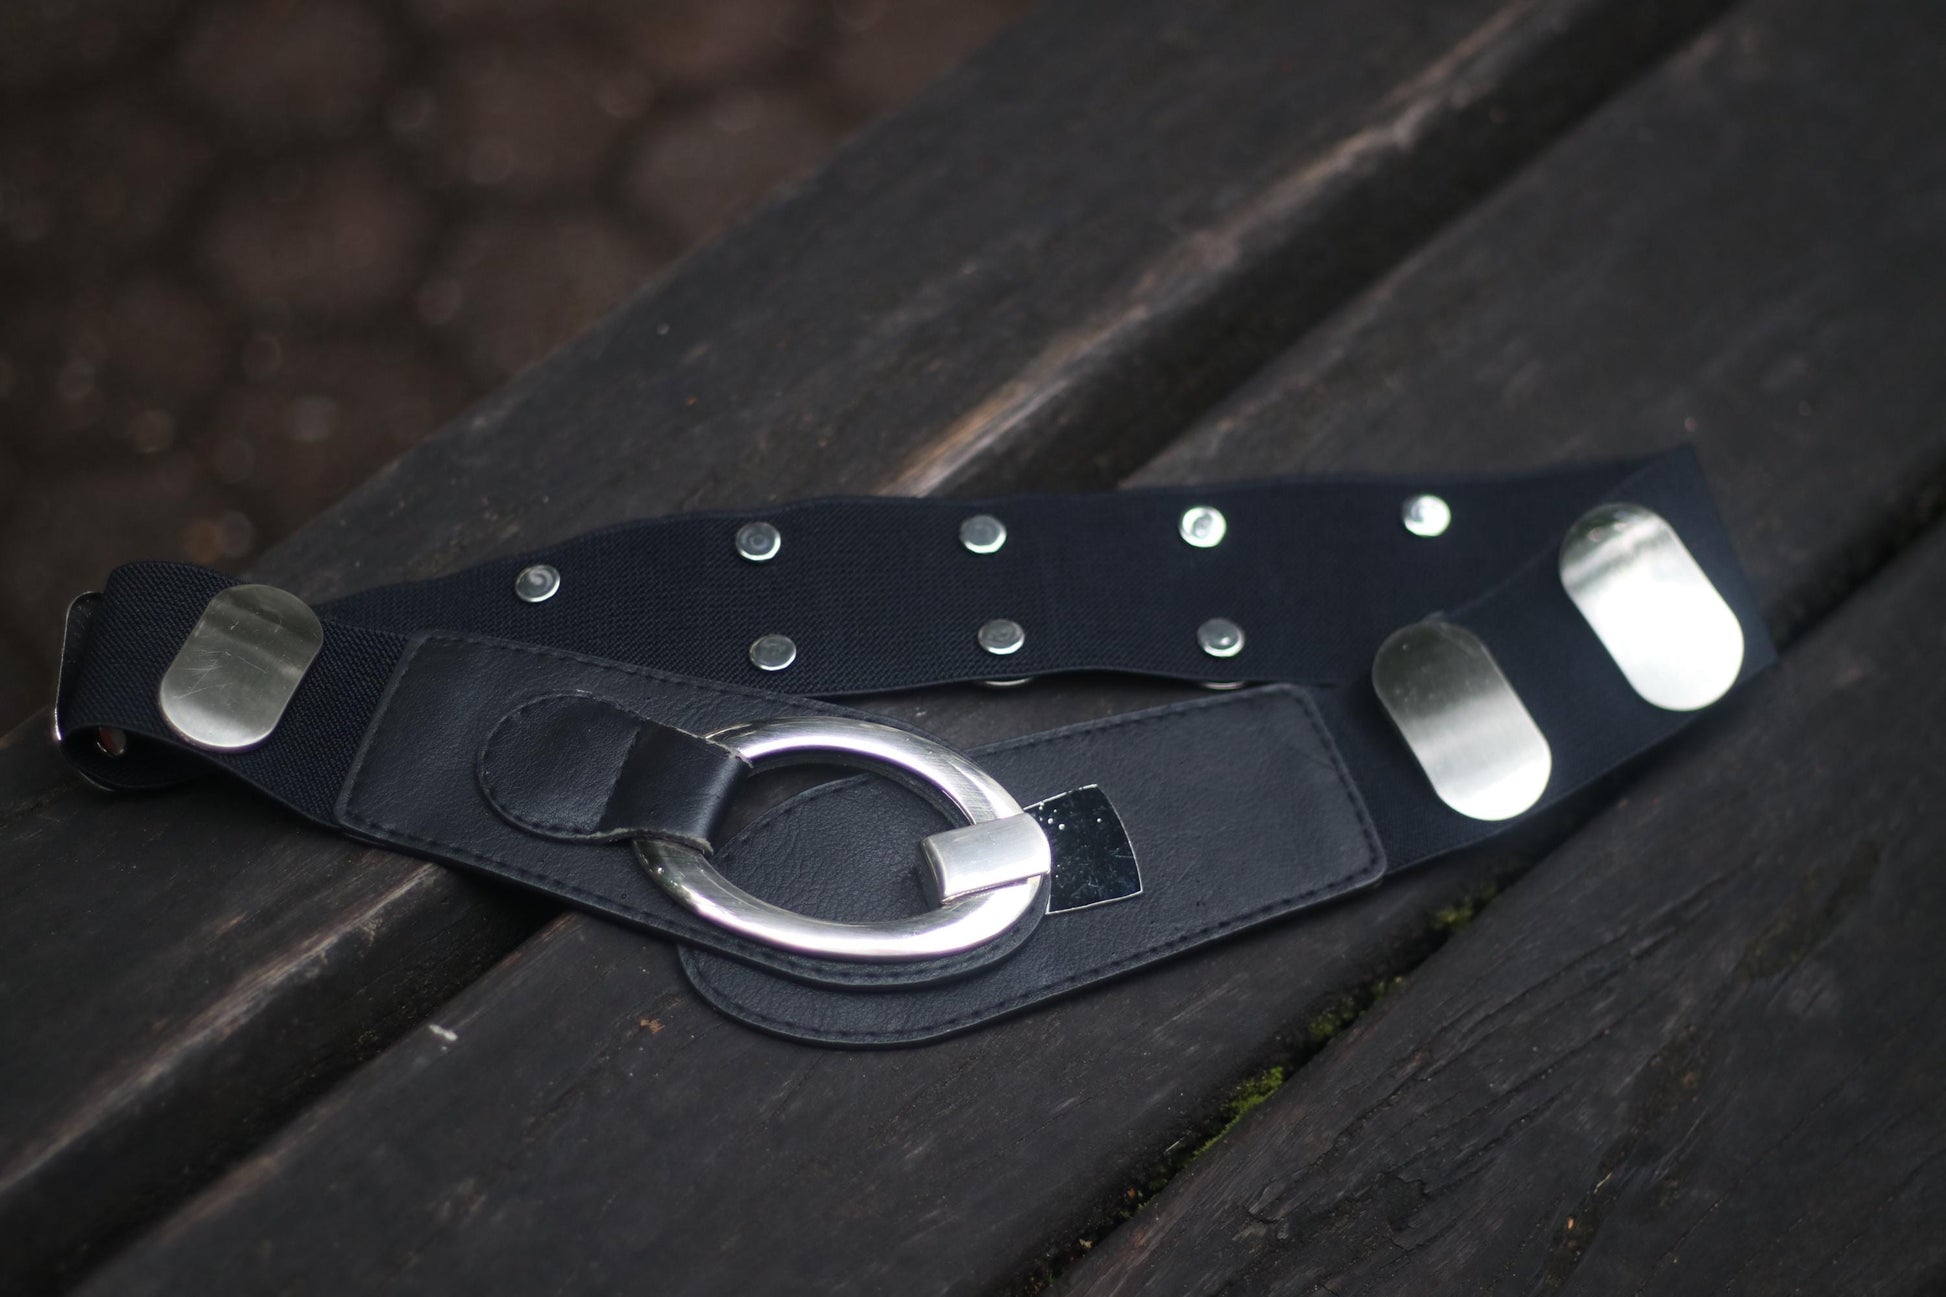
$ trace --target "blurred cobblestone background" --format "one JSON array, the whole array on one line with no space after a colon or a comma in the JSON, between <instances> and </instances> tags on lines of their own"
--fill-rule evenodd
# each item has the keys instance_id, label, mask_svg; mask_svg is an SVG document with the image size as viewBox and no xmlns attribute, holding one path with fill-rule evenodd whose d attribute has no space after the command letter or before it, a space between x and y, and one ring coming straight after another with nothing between
<instances>
[{"instance_id":1,"label":"blurred cobblestone background","mask_svg":"<svg viewBox=\"0 0 1946 1297\"><path fill-rule=\"evenodd\" d=\"M711 237L775 187L813 171L844 135L902 102L1027 7L1027 0L0 0L0 573L0 730L47 701L64 603L126 558L176 556L235 570L482 394L583 328L687 248Z\"/></svg>"}]
</instances>

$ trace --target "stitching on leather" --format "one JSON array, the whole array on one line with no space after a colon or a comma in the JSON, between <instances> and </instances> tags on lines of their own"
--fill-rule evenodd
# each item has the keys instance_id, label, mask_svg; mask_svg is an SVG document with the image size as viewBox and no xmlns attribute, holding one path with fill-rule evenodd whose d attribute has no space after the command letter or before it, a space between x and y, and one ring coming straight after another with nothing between
<instances>
[{"instance_id":1,"label":"stitching on leather","mask_svg":"<svg viewBox=\"0 0 1946 1297\"><path fill-rule=\"evenodd\" d=\"M1322 737L1308 699L1288 686L1275 687L1238 697L1188 700L1144 712L1126 713L1049 732L1006 741L979 749L975 755L984 756L1000 751L1021 751L1086 734L1176 721L1188 713L1210 709L1254 706L1275 701L1296 702ZM965 954L883 968L862 966L859 972L824 973L828 961L805 959L795 965L819 970L818 981L890 989L923 986L989 966L1024 943L1025 935L1001 948L992 943ZM870 777L844 779L801 794L756 820L719 854L719 867L754 850L760 835L782 830L787 821L813 807L821 799L871 783ZM1335 767L1337 760L1336 748L1326 739L1325 745ZM1365 822L1363 804L1353 795L1363 828ZM1367 832L1368 847L1376 852L1376 839Z\"/></svg>"},{"instance_id":2,"label":"stitching on leather","mask_svg":"<svg viewBox=\"0 0 1946 1297\"><path fill-rule=\"evenodd\" d=\"M586 902L609 912L714 949L740 954L754 963L827 986L895 988L924 985L987 967L1017 950L1039 923L1024 920L1005 936L973 951L908 967L861 967L856 972L828 961L776 951L689 921L672 922L670 917L452 842L425 836L357 811L353 806L364 770L364 748L348 776L342 814L349 824L436 852L448 852L479 867L501 871L539 888ZM1309 702L1293 691L1268 691L1239 697L1189 700L1149 712L1126 714L989 746L981 751L1022 750L1079 734L1168 721L1195 710L1256 704L1284 696L1307 707ZM774 695L668 679L663 673L591 659L546 648L465 636L428 635L401 660L400 681L420 646L435 643L507 649L660 680L699 693L716 693L773 700ZM838 781L800 796L755 822L739 840L805 810L814 800L870 782L863 777Z\"/></svg>"},{"instance_id":3,"label":"stitching on leather","mask_svg":"<svg viewBox=\"0 0 1946 1297\"><path fill-rule=\"evenodd\" d=\"M1306 695L1300 693L1295 696L1321 746L1328 754L1341 790L1352 807L1367 845L1366 867L1379 866L1382 858L1382 849L1373 820L1361 794L1351 779L1335 740L1323 723L1323 719L1314 702ZM1340 876L1338 882L1363 871L1350 869Z\"/></svg>"},{"instance_id":4,"label":"stitching on leather","mask_svg":"<svg viewBox=\"0 0 1946 1297\"><path fill-rule=\"evenodd\" d=\"M832 963L779 953L699 924L654 912L460 845L422 835L357 811L353 806L364 771L369 746L362 746L348 776L342 814L349 824L431 850L452 853L458 858L508 875L715 950L738 954L759 965L779 971L798 970L827 986L917 987L988 966L1019 947L1037 924L1025 925L1017 940L922 965L924 973L834 969ZM1298 895L1152 946L1125 958L1139 962L1171 953L1185 941L1195 942L1255 922L1284 906L1294 906L1354 876L1374 860L1378 851L1375 829L1311 700L1295 687L1275 684L1237 697L1189 700L1146 712L1125 714L991 745L980 753L1024 750L1083 734L1169 722L1195 711L1278 702L1294 703L1330 755L1341 787L1354 808L1369 849L1364 862ZM774 695L671 678L663 673L540 647L473 637L430 635L408 648L397 678L401 680L422 646L435 643L506 649L662 681L691 692L774 700ZM868 781L846 779L806 793L751 825L743 839L801 812L817 800ZM1034 992L1020 1003L1052 995L1128 966L1122 960ZM938 1025L942 1032L1018 1006L1004 1004L965 1019ZM856 1038L902 1039L899 1033L864 1033Z\"/></svg>"},{"instance_id":5,"label":"stitching on leather","mask_svg":"<svg viewBox=\"0 0 1946 1297\"><path fill-rule=\"evenodd\" d=\"M509 862L374 820L363 819L355 827L367 828L390 836L383 840L436 850L481 867L528 882L549 893L588 902L607 912L637 919L654 929L695 941L698 947L716 950L717 932L680 918L673 919L643 910L608 896ZM731 936L728 941L741 943ZM753 953L763 954L753 947Z\"/></svg>"},{"instance_id":6,"label":"stitching on leather","mask_svg":"<svg viewBox=\"0 0 1946 1297\"><path fill-rule=\"evenodd\" d=\"M348 774L339 814L347 825L438 853L529 883L542 891L582 901L610 914L633 920L647 928L728 953L787 974L794 971L823 984L841 986L867 985L873 978L869 972L853 973L832 963L778 951L699 922L678 911L668 914L655 912L462 845L428 837L361 812L354 807L370 744L362 745ZM601 670L643 676L703 695L712 693L777 701L776 696L757 691L695 683L650 670L545 648L471 636L429 635L408 647L395 674L395 683L403 680L420 647L435 643L511 650L583 664ZM1039 912L1033 912L1006 935L970 954L991 962L1015 951L1036 925ZM853 710L793 700L790 705L828 714L864 716ZM393 690L389 686L378 713L382 717L388 712ZM962 970L956 963L937 975L941 978ZM584 691L570 691L546 696L557 698Z\"/></svg>"},{"instance_id":7,"label":"stitching on leather","mask_svg":"<svg viewBox=\"0 0 1946 1297\"><path fill-rule=\"evenodd\" d=\"M600 909L632 919L654 930L689 939L708 948L745 950L755 962L768 963L768 950L682 917L659 914L588 889L454 843L428 837L362 812L355 804L372 744L362 744L348 774L339 813L348 826L391 837L394 841L452 855L458 859L517 879L549 892L590 903ZM626 664L614 664L557 650L471 636L429 635L408 645L379 709L380 718L387 714L397 684L402 681L422 648L432 644L488 647L584 664L598 669L660 680L695 693L768 698L773 696L727 687L697 684ZM844 709L830 708L832 714L847 714Z\"/></svg>"},{"instance_id":8,"label":"stitching on leather","mask_svg":"<svg viewBox=\"0 0 1946 1297\"><path fill-rule=\"evenodd\" d=\"M951 1018L923 1024L916 1029L935 1036L980 1023L1087 984L1118 975L1213 938L1302 907L1304 903L1331 893L1347 877L1342 875L1282 901L1272 903L1239 917L1196 929L1143 950L1076 973L1052 983L999 1000ZM683 963L693 982L717 1001L755 1023L804 1034L807 1024L771 1016L728 994L691 960L691 950L683 951ZM891 1041L904 1042L928 1038L910 1031L890 1030L879 1031L834 1029L819 1031L816 1038L839 1042Z\"/></svg>"},{"instance_id":9,"label":"stitching on leather","mask_svg":"<svg viewBox=\"0 0 1946 1297\"><path fill-rule=\"evenodd\" d=\"M594 829L563 821L548 820L517 813L501 794L501 786L495 779L488 761L504 731L523 714L542 705L569 699L586 699L609 706L615 710L644 721L648 719L609 700L584 691L567 691L533 698L521 704L495 724L477 759L477 776L488 801L504 816L517 825L556 832L590 836L600 832L598 819ZM641 737L642 730L638 725L631 734L629 743L615 769L617 779ZM615 782L611 780L604 806L612 799Z\"/></svg>"},{"instance_id":10,"label":"stitching on leather","mask_svg":"<svg viewBox=\"0 0 1946 1297\"><path fill-rule=\"evenodd\" d=\"M924 1036L894 1029L879 1031L842 1029L820 1030L816 1038L836 1042L913 1042L987 1021L1084 985L1116 976L1235 930L1301 908L1305 902L1325 896L1346 879L1342 875L1282 901L1271 903L1240 917L1199 928L1127 956L1083 970L1062 979L965 1012L954 1017L923 1024L916 1029L928 1033ZM704 974L691 957L692 950L683 951L683 963L694 984L720 1004L734 1009L753 1023L805 1034L807 1024L779 1018L750 1007L746 1002L724 993L720 985Z\"/></svg>"},{"instance_id":11,"label":"stitching on leather","mask_svg":"<svg viewBox=\"0 0 1946 1297\"><path fill-rule=\"evenodd\" d=\"M998 752L1023 750L1083 734L1166 721L1192 710L1250 705L1290 696L1293 686L1266 686L1246 694L1219 698L1187 700L1139 712L1124 713L1039 734L1006 740L974 750L973 755L982 757ZM757 834L808 808L815 801L874 781L868 775L844 778L799 794L753 821L734 842L725 845L724 851L730 859L742 853L735 850L737 842L753 841ZM1310 702L1299 694L1296 700L1308 707ZM1335 745L1330 745L1335 760Z\"/></svg>"},{"instance_id":12,"label":"stitching on leather","mask_svg":"<svg viewBox=\"0 0 1946 1297\"><path fill-rule=\"evenodd\" d=\"M1261 699L1281 698L1296 703L1331 758L1341 788L1353 810L1368 848L1359 866L1339 872L1294 895L1223 920L1219 920L1053 982L987 1004L946 1019L928 1022L907 1030L826 1029L817 1031L817 1038L840 1043L901 1042L925 1038L916 1032L939 1035L995 1018L1094 981L1103 980L1217 937L1303 907L1307 902L1337 891L1378 860L1380 850L1374 825L1313 702L1296 690ZM718 1003L759 1025L803 1036L812 1025L772 1016L725 992L686 949L681 960L693 983Z\"/></svg>"}]
</instances>

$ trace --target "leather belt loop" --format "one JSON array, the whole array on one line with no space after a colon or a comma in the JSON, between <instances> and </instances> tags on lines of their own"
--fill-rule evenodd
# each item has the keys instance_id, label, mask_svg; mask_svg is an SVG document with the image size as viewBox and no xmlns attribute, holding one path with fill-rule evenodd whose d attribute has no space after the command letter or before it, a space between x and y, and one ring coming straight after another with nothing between
<instances>
[{"instance_id":1,"label":"leather belt loop","mask_svg":"<svg viewBox=\"0 0 1946 1297\"><path fill-rule=\"evenodd\" d=\"M476 779L488 804L510 823L541 837L588 842L654 837L706 852L732 796L750 768L737 754L710 740L631 712L606 699L582 693L544 694L521 702L500 719L479 750Z\"/></svg>"}]
</instances>

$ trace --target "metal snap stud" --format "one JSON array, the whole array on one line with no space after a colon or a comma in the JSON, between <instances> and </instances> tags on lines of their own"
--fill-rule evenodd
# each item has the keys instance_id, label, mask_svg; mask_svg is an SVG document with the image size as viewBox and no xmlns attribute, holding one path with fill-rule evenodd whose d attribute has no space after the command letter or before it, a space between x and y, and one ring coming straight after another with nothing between
<instances>
[{"instance_id":1,"label":"metal snap stud","mask_svg":"<svg viewBox=\"0 0 1946 1297\"><path fill-rule=\"evenodd\" d=\"M1223 513L1214 507L1198 505L1185 510L1180 519L1179 530L1182 539L1191 546L1202 548L1212 548L1220 544L1227 532L1227 522Z\"/></svg>"},{"instance_id":2,"label":"metal snap stud","mask_svg":"<svg viewBox=\"0 0 1946 1297\"><path fill-rule=\"evenodd\" d=\"M999 656L1011 655L1016 652L1025 644L1025 630L1016 622L1002 617L985 622L978 630L977 639L980 647L989 653Z\"/></svg>"},{"instance_id":3,"label":"metal snap stud","mask_svg":"<svg viewBox=\"0 0 1946 1297\"><path fill-rule=\"evenodd\" d=\"M524 602L537 603L546 601L558 592L562 580L557 569L547 564L536 564L523 569L517 576L514 585L516 596Z\"/></svg>"},{"instance_id":4,"label":"metal snap stud","mask_svg":"<svg viewBox=\"0 0 1946 1297\"><path fill-rule=\"evenodd\" d=\"M1205 653L1214 658L1228 658L1236 656L1244 648L1245 638L1242 628L1230 619L1219 617L1207 620L1198 627L1197 634L1198 644Z\"/></svg>"},{"instance_id":5,"label":"metal snap stud","mask_svg":"<svg viewBox=\"0 0 1946 1297\"><path fill-rule=\"evenodd\" d=\"M959 537L964 548L975 554L989 554L997 551L1003 547L1007 538L1007 529L999 519L989 514L976 514L963 520L959 529Z\"/></svg>"},{"instance_id":6,"label":"metal snap stud","mask_svg":"<svg viewBox=\"0 0 1946 1297\"><path fill-rule=\"evenodd\" d=\"M792 639L782 634L766 634L753 641L749 650L749 659L758 669L769 672L782 670L792 665L797 657L797 647Z\"/></svg>"},{"instance_id":7,"label":"metal snap stud","mask_svg":"<svg viewBox=\"0 0 1946 1297\"><path fill-rule=\"evenodd\" d=\"M99 752L111 758L121 758L128 751L129 741L126 732L118 728L108 727L100 727L96 729L95 743Z\"/></svg>"},{"instance_id":8,"label":"metal snap stud","mask_svg":"<svg viewBox=\"0 0 1946 1297\"><path fill-rule=\"evenodd\" d=\"M1445 499L1433 494L1420 494L1407 499L1402 508L1402 520L1406 529L1415 536L1430 538L1442 535L1451 524L1451 510Z\"/></svg>"},{"instance_id":9,"label":"metal snap stud","mask_svg":"<svg viewBox=\"0 0 1946 1297\"><path fill-rule=\"evenodd\" d=\"M777 556L781 549L781 534L775 526L767 522L756 521L747 523L739 528L734 538L738 555L751 562L766 562Z\"/></svg>"}]
</instances>

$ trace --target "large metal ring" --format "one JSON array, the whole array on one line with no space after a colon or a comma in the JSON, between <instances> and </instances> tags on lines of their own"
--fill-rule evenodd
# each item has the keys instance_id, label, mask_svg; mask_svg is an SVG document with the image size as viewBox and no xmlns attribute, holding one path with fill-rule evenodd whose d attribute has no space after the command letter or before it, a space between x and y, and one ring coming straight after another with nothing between
<instances>
[{"instance_id":1,"label":"large metal ring","mask_svg":"<svg viewBox=\"0 0 1946 1297\"><path fill-rule=\"evenodd\" d=\"M1003 786L963 755L933 740L887 725L853 719L816 717L783 719L734 726L707 736L753 766L788 761L820 760L892 775L968 826L931 836L923 842L938 908L906 919L856 923L809 917L765 901L734 885L696 851L666 842L637 840L636 853L652 878L685 907L716 924L767 945L835 959L889 961L935 958L973 949L1011 930L1042 898L1052 856L1045 835Z\"/></svg>"}]
</instances>

